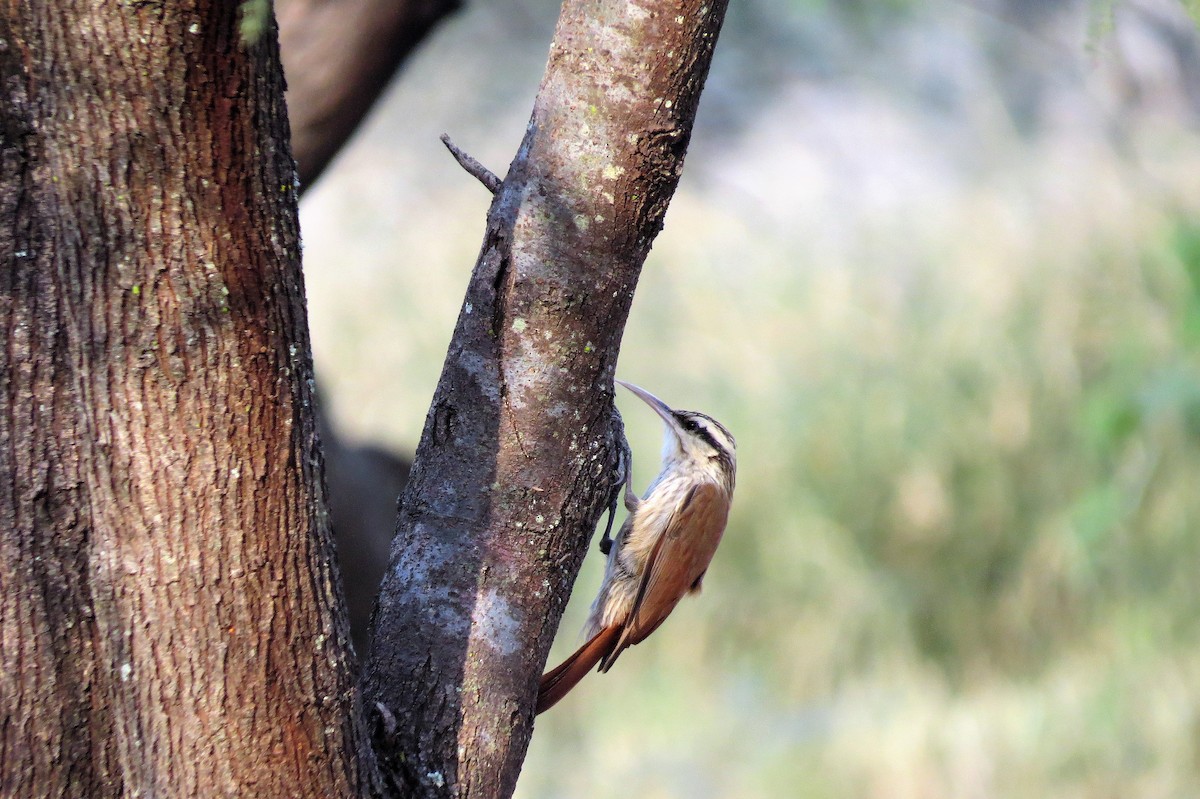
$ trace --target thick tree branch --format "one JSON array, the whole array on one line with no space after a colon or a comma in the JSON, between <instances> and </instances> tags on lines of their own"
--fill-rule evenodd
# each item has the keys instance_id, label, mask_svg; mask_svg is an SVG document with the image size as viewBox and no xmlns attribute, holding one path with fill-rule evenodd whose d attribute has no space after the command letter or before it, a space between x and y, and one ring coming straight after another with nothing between
<instances>
[{"instance_id":1,"label":"thick tree branch","mask_svg":"<svg viewBox=\"0 0 1200 799\"><path fill-rule=\"evenodd\" d=\"M460 0L277 0L276 11L279 21L281 49L287 78L292 144L303 188L314 182L363 119L400 64L438 21L459 7Z\"/></svg>"},{"instance_id":2,"label":"thick tree branch","mask_svg":"<svg viewBox=\"0 0 1200 799\"><path fill-rule=\"evenodd\" d=\"M413 796L495 797L511 795L531 733L536 684L590 536L608 499L619 450L611 414L612 382L621 336L640 270L678 180L698 101L725 9L723 0L566 0L525 139L491 207L484 240L425 427L403 506L376 618L375 641L363 674L364 705L375 710L379 744L401 790Z\"/></svg>"}]
</instances>

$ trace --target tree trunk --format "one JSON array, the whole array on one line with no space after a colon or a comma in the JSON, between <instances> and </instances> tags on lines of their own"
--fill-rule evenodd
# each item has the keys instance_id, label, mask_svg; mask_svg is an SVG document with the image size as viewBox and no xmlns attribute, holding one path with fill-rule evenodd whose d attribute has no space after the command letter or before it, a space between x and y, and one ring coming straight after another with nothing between
<instances>
[{"instance_id":1,"label":"tree trunk","mask_svg":"<svg viewBox=\"0 0 1200 799\"><path fill-rule=\"evenodd\" d=\"M463 305L404 496L392 560L382 586L372 648L363 675L364 702L374 719L381 755L402 796L500 797L511 795L531 733L537 680L598 516L608 499L620 432L612 421L612 381L622 333L639 272L675 187L726 3L601 0L566 0L526 138L490 209L484 243Z\"/></svg>"},{"instance_id":2,"label":"tree trunk","mask_svg":"<svg viewBox=\"0 0 1200 799\"><path fill-rule=\"evenodd\" d=\"M238 41L238 3L173 0L99 4L77 0L10 0L0 7L0 236L2 319L0 421L0 794L7 796L343 796L360 794L370 767L354 712L344 617L337 600L312 411L311 367L299 262L295 193L274 30L252 43Z\"/></svg>"}]
</instances>

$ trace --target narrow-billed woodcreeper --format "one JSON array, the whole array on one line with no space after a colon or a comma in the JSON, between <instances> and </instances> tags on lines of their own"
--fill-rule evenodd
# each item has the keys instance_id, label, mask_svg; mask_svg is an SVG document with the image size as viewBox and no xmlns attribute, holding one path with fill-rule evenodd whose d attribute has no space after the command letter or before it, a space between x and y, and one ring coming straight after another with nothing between
<instances>
[{"instance_id":1,"label":"narrow-billed woodcreeper","mask_svg":"<svg viewBox=\"0 0 1200 799\"><path fill-rule=\"evenodd\" d=\"M646 403L666 422L662 469L640 500L631 491L626 470L625 503L629 514L614 540L602 539L600 549L608 555L604 578L585 627L586 643L560 665L541 677L537 705L538 714L555 704L598 663L600 672L607 672L625 648L641 642L663 622L684 595L697 592L725 529L735 483L736 453L735 439L721 423L703 413L674 410L641 387L617 380Z\"/></svg>"}]
</instances>

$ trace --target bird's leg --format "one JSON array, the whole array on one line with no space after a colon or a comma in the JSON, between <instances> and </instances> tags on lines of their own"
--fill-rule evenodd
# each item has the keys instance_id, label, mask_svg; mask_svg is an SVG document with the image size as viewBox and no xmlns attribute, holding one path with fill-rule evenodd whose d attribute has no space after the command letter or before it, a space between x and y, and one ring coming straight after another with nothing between
<instances>
[{"instance_id":1,"label":"bird's leg","mask_svg":"<svg viewBox=\"0 0 1200 799\"><path fill-rule=\"evenodd\" d=\"M631 514L635 512L640 505L641 500L632 489L632 471L630 467L624 485L624 504L627 511Z\"/></svg>"},{"instance_id":2,"label":"bird's leg","mask_svg":"<svg viewBox=\"0 0 1200 799\"><path fill-rule=\"evenodd\" d=\"M607 521L604 533L599 543L600 552L607 556L611 550L613 542L611 531L623 486L625 493L624 502L627 510L632 511L638 500L631 490L632 468L632 460L631 451L624 430L623 420L614 404L612 411L612 421L614 436L618 450L616 467L613 474L614 479L610 490Z\"/></svg>"}]
</instances>

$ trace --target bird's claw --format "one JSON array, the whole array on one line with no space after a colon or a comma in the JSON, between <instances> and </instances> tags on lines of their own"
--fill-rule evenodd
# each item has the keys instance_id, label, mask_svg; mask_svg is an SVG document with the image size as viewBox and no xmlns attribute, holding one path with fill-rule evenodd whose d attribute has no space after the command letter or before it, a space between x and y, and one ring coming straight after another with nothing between
<instances>
[{"instance_id":1,"label":"bird's claw","mask_svg":"<svg viewBox=\"0 0 1200 799\"><path fill-rule=\"evenodd\" d=\"M612 420L614 437L618 448L617 463L614 472L614 480L610 489L607 521L604 533L599 543L599 549L606 557L611 551L613 543L611 530L614 523L616 510L624 488L624 503L627 510L632 512L638 501L631 489L632 469L632 459L631 450L625 435L623 421L614 403L612 410Z\"/></svg>"}]
</instances>

